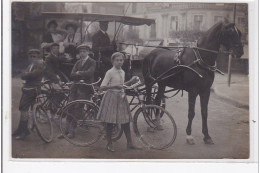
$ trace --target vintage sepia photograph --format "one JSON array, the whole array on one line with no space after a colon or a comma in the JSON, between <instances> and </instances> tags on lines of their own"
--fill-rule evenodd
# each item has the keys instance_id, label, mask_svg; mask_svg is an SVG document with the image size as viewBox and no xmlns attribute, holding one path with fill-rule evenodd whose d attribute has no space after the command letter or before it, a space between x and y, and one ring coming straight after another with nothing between
<instances>
[{"instance_id":1,"label":"vintage sepia photograph","mask_svg":"<svg viewBox=\"0 0 260 173\"><path fill-rule=\"evenodd\" d=\"M28 159L174 159L250 159L250 128L251 124L249 110L249 48L249 8L247 3L166 2L74 2L70 1L58 2L39 2L11 1L11 111L10 120L11 158L19 160Z\"/></svg>"}]
</instances>

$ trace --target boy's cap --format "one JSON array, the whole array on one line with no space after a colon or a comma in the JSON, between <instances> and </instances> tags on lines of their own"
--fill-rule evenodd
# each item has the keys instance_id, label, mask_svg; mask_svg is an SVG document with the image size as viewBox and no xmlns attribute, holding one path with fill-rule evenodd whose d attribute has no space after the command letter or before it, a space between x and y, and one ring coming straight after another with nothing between
<instances>
[{"instance_id":1,"label":"boy's cap","mask_svg":"<svg viewBox=\"0 0 260 173\"><path fill-rule=\"evenodd\" d=\"M78 50L83 49L91 50L91 48L86 44L82 44L78 46L77 47L76 49Z\"/></svg>"},{"instance_id":2,"label":"boy's cap","mask_svg":"<svg viewBox=\"0 0 260 173\"><path fill-rule=\"evenodd\" d=\"M40 54L40 50L38 49L30 49L28 52L28 54L36 53Z\"/></svg>"}]
</instances>

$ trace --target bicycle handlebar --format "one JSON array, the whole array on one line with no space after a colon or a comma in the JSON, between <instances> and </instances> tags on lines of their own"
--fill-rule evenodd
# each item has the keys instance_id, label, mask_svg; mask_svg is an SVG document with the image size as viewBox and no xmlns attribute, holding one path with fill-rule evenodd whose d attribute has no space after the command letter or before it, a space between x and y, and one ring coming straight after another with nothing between
<instances>
[{"instance_id":1,"label":"bicycle handlebar","mask_svg":"<svg viewBox=\"0 0 260 173\"><path fill-rule=\"evenodd\" d=\"M124 89L128 89L129 90L137 88L142 85L143 85L140 80L139 78L138 81L134 84L130 86L123 85Z\"/></svg>"},{"instance_id":2,"label":"bicycle handlebar","mask_svg":"<svg viewBox=\"0 0 260 173\"><path fill-rule=\"evenodd\" d=\"M68 84L72 84L81 85L92 86L98 84L101 80L101 79L100 77L97 81L89 84L85 83L84 80L80 80L80 82L75 82L65 83Z\"/></svg>"}]
</instances>

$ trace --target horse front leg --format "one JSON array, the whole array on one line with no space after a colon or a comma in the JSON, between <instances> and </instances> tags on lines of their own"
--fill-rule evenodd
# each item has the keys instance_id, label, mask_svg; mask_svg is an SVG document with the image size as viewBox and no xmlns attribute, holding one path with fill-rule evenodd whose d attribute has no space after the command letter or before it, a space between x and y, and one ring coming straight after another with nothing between
<instances>
[{"instance_id":1,"label":"horse front leg","mask_svg":"<svg viewBox=\"0 0 260 173\"><path fill-rule=\"evenodd\" d=\"M150 105L152 101L151 100L151 96L152 86L151 86L147 84L145 85L146 89L145 87L146 91L146 97L145 101L148 106L149 103Z\"/></svg>"},{"instance_id":2,"label":"horse front leg","mask_svg":"<svg viewBox=\"0 0 260 173\"><path fill-rule=\"evenodd\" d=\"M158 91L155 98L155 104L159 106L160 106L162 98L163 98L166 86L165 84L159 83L158 86ZM159 130L163 130L163 126L161 124L161 112L158 110L157 109L155 117L157 122L157 125L156 129Z\"/></svg>"},{"instance_id":3,"label":"horse front leg","mask_svg":"<svg viewBox=\"0 0 260 173\"><path fill-rule=\"evenodd\" d=\"M191 145L195 144L194 139L191 134L192 129L191 128L192 126L192 122L194 118L195 114L195 107L196 99L198 94L197 93L189 92L188 95L188 123L186 130L187 137L186 139L187 143Z\"/></svg>"},{"instance_id":4,"label":"horse front leg","mask_svg":"<svg viewBox=\"0 0 260 173\"><path fill-rule=\"evenodd\" d=\"M203 139L205 144L214 144L213 140L211 138L208 133L207 119L208 115L208 105L210 94L210 89L209 89L201 93L200 94L201 111L202 119L202 132L204 135L204 139Z\"/></svg>"},{"instance_id":5,"label":"horse front leg","mask_svg":"<svg viewBox=\"0 0 260 173\"><path fill-rule=\"evenodd\" d=\"M159 107L161 104L162 98L163 98L166 86L167 85L163 84L159 83L158 86L158 91L156 95L154 104L158 105Z\"/></svg>"}]
</instances>

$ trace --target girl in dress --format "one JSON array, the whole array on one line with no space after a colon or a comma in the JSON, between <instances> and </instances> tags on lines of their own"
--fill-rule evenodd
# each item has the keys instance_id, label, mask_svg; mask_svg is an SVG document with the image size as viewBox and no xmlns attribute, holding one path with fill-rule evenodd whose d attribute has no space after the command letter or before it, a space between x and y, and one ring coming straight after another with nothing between
<instances>
[{"instance_id":1,"label":"girl in dress","mask_svg":"<svg viewBox=\"0 0 260 173\"><path fill-rule=\"evenodd\" d=\"M113 66L110 70L107 71L105 76L102 82L100 89L106 92L102 100L99 111L97 117L99 119L107 124L106 134L108 143L107 146L107 150L113 152L115 151L112 144L112 139L111 141L112 136L113 124L121 124L121 128L122 128L126 136L127 142L127 149L140 149L133 145L130 129L130 122L132 119L128 101L124 92L123 85L130 85L138 81L138 77L134 77L129 81L124 83L125 77L125 72L121 68L123 64L124 60L124 55L119 52L115 52L111 57L111 59Z\"/></svg>"}]
</instances>

